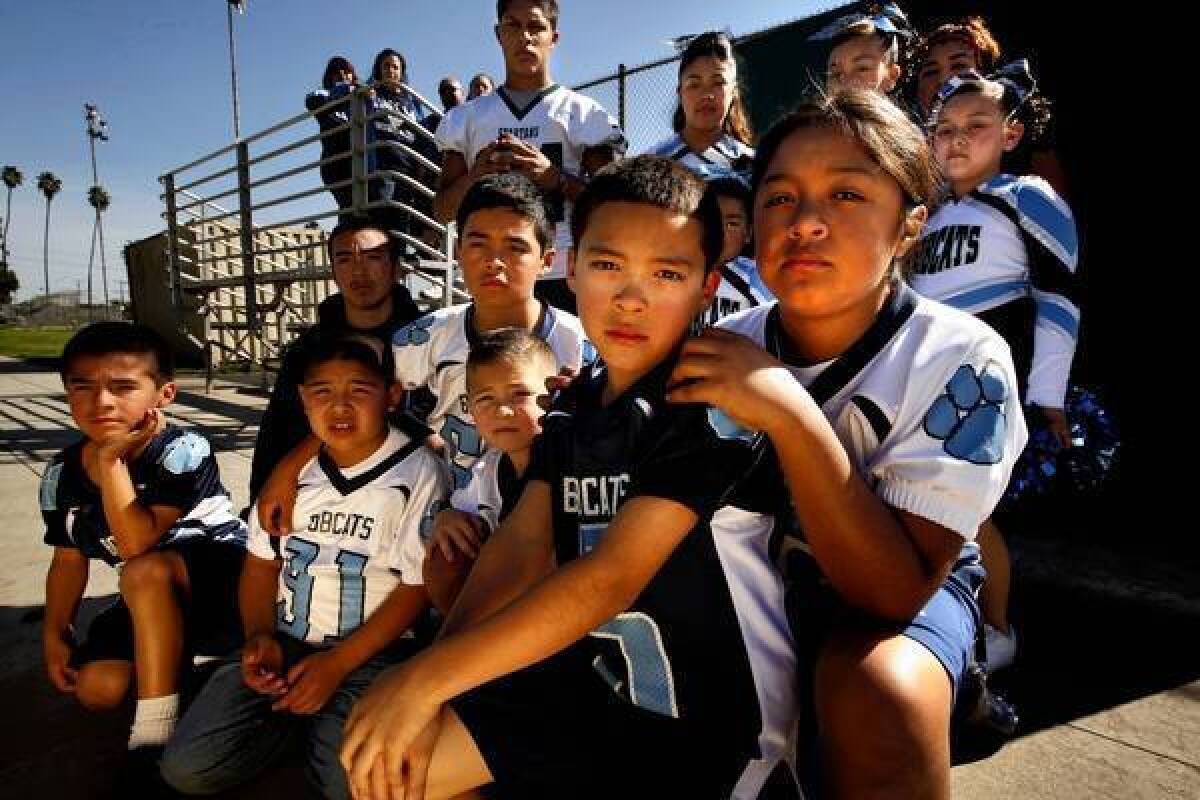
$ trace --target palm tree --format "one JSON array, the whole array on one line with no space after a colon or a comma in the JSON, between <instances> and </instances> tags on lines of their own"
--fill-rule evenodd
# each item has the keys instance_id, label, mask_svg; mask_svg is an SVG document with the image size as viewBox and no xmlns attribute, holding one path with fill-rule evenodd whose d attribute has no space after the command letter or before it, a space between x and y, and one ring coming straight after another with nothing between
<instances>
[{"instance_id":1,"label":"palm tree","mask_svg":"<svg viewBox=\"0 0 1200 800\"><path fill-rule=\"evenodd\" d=\"M0 259L6 267L8 263L8 235L11 218L11 197L13 189L17 188L23 184L24 177L20 169L12 165L5 165L2 171L2 178L7 190L7 204L3 232L3 252L0 252Z\"/></svg>"},{"instance_id":2,"label":"palm tree","mask_svg":"<svg viewBox=\"0 0 1200 800\"><path fill-rule=\"evenodd\" d=\"M106 260L104 248L103 230L100 217L109 207L111 198L107 191L100 185L95 185L88 190L87 197L89 203L96 211L96 220L92 243L94 253L97 236L99 241L103 291L106 314L109 307L109 298L107 280ZM89 314L92 303L92 269L94 254L89 258L88 277L88 296Z\"/></svg>"},{"instance_id":3,"label":"palm tree","mask_svg":"<svg viewBox=\"0 0 1200 800\"><path fill-rule=\"evenodd\" d=\"M44 239L44 289L46 297L49 298L49 274L48 241L50 222L50 207L52 199L62 188L62 181L51 172L47 171L38 175L36 182L37 187L44 195L46 199L46 209Z\"/></svg>"}]
</instances>

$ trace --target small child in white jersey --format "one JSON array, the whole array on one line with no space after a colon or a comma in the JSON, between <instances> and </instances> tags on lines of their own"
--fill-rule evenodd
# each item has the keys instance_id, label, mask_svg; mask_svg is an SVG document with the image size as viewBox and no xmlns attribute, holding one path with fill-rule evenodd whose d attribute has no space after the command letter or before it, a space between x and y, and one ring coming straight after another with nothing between
<instances>
[{"instance_id":1,"label":"small child in white jersey","mask_svg":"<svg viewBox=\"0 0 1200 800\"><path fill-rule=\"evenodd\" d=\"M466 363L467 401L481 436L488 447L486 454L474 464L468 484L454 491L449 508L437 514L424 568L424 579L434 606L447 613L466 578L482 543L514 507L523 490L534 439L540 433L542 412L537 399L545 394L546 380L557 372L554 354L545 341L520 328L505 328L482 335L472 347Z\"/></svg>"}]
</instances>

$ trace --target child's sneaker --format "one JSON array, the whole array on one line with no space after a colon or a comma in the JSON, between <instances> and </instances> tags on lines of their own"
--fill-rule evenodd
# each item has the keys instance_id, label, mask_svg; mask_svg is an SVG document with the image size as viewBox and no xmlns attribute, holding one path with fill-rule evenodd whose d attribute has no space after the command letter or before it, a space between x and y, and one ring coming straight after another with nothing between
<instances>
[{"instance_id":1,"label":"child's sneaker","mask_svg":"<svg viewBox=\"0 0 1200 800\"><path fill-rule=\"evenodd\" d=\"M1014 627L1010 624L1007 634L985 623L987 667L990 672L994 673L1012 664L1014 659L1017 646L1017 639Z\"/></svg>"}]
</instances>

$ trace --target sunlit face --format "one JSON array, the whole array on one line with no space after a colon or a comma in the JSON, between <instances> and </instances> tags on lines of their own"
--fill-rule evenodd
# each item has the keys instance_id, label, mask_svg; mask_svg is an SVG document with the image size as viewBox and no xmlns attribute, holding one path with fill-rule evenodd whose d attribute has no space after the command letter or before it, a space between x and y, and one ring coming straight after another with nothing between
<instances>
[{"instance_id":1,"label":"sunlit face","mask_svg":"<svg viewBox=\"0 0 1200 800\"><path fill-rule=\"evenodd\" d=\"M719 195L718 202L720 206L724 233L722 253L719 260L719 264L725 264L737 257L743 250L750 240L750 228L744 204L737 198Z\"/></svg>"},{"instance_id":2,"label":"sunlit face","mask_svg":"<svg viewBox=\"0 0 1200 800\"><path fill-rule=\"evenodd\" d=\"M541 7L530 0L515 0L505 11L495 29L504 57L507 74L511 76L535 76L547 72L550 55L559 38L559 34Z\"/></svg>"},{"instance_id":3,"label":"sunlit face","mask_svg":"<svg viewBox=\"0 0 1200 800\"><path fill-rule=\"evenodd\" d=\"M942 106L932 134L933 151L947 178L957 187L974 187L1000 172L1003 155L1018 146L1022 132L1019 123L1006 122L1000 102L981 93L957 94Z\"/></svg>"},{"instance_id":4,"label":"sunlit face","mask_svg":"<svg viewBox=\"0 0 1200 800\"><path fill-rule=\"evenodd\" d=\"M334 279L348 307L360 311L376 310L389 301L395 282L395 265L392 259L388 239L383 231L371 228L342 233L334 240L332 248Z\"/></svg>"},{"instance_id":5,"label":"sunlit face","mask_svg":"<svg viewBox=\"0 0 1200 800\"><path fill-rule=\"evenodd\" d=\"M829 93L833 94L846 89L861 89L888 93L894 89L902 71L898 64L890 63L887 57L888 43L878 34L851 36L832 49L827 64L826 88Z\"/></svg>"},{"instance_id":6,"label":"sunlit face","mask_svg":"<svg viewBox=\"0 0 1200 800\"><path fill-rule=\"evenodd\" d=\"M688 128L699 131L714 131L721 128L729 111L735 95L737 77L735 64L732 60L724 61L712 56L704 56L694 60L686 67L680 77L678 92Z\"/></svg>"},{"instance_id":7,"label":"sunlit face","mask_svg":"<svg viewBox=\"0 0 1200 800\"><path fill-rule=\"evenodd\" d=\"M551 248L543 251L538 241L534 222L510 209L494 208L473 212L467 217L461 236L459 258L467 290L478 304L495 307L520 303L531 297L536 280L553 262L554 252Z\"/></svg>"},{"instance_id":8,"label":"sunlit face","mask_svg":"<svg viewBox=\"0 0 1200 800\"><path fill-rule=\"evenodd\" d=\"M368 457L377 447L386 433L388 409L398 401L401 386L395 385L389 388L381 377L365 365L356 361L336 359L319 364L309 370L300 389L300 395L308 422L314 434L335 456L357 460Z\"/></svg>"},{"instance_id":9,"label":"sunlit face","mask_svg":"<svg viewBox=\"0 0 1200 800\"><path fill-rule=\"evenodd\" d=\"M571 261L570 280L576 295L578 313L587 335L608 367L610 380L631 384L665 359L685 336L692 320L711 300L720 277L715 270L706 275L701 222L686 215L640 203L614 202L600 205L592 214Z\"/></svg>"},{"instance_id":10,"label":"sunlit face","mask_svg":"<svg viewBox=\"0 0 1200 800\"><path fill-rule=\"evenodd\" d=\"M754 218L757 266L762 279L779 300L785 314L808 319L833 319L864 314L866 309L876 309L888 287L893 260L907 252L915 241L925 212L922 206L906 217L903 192L858 143L840 132L819 127L796 130L781 143L765 172L755 197Z\"/></svg>"},{"instance_id":11,"label":"sunlit face","mask_svg":"<svg viewBox=\"0 0 1200 800\"><path fill-rule=\"evenodd\" d=\"M538 397L546 394L545 381L555 373L554 364L536 355L516 362L502 359L489 364L472 366L467 377L469 406L481 436L489 446L510 453L527 450L541 429L540 419L544 413L538 404Z\"/></svg>"},{"instance_id":12,"label":"sunlit face","mask_svg":"<svg viewBox=\"0 0 1200 800\"><path fill-rule=\"evenodd\" d=\"M396 55L389 55L381 62L380 69L381 78L384 85L394 89L399 87L404 79L404 69L401 61Z\"/></svg>"},{"instance_id":13,"label":"sunlit face","mask_svg":"<svg viewBox=\"0 0 1200 800\"><path fill-rule=\"evenodd\" d=\"M101 355L84 355L74 358L64 380L69 409L75 424L90 441L102 441L111 436L125 434L142 422L148 411L167 406L175 396L176 385L169 381L158 386L154 356L150 354L109 353Z\"/></svg>"},{"instance_id":14,"label":"sunlit face","mask_svg":"<svg viewBox=\"0 0 1200 800\"><path fill-rule=\"evenodd\" d=\"M977 51L963 38L953 38L946 41L933 45L919 66L917 72L917 99L923 114L928 115L938 90L949 78L971 70L979 70Z\"/></svg>"}]
</instances>

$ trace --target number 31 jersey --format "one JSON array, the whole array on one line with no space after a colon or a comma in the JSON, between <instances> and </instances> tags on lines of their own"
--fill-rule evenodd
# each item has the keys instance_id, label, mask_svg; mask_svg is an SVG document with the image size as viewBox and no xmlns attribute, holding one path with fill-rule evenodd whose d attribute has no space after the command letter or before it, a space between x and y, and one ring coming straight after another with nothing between
<instances>
[{"instance_id":1,"label":"number 31 jersey","mask_svg":"<svg viewBox=\"0 0 1200 800\"><path fill-rule=\"evenodd\" d=\"M294 638L318 645L334 643L351 634L375 611L399 584L421 585L424 550L420 529L445 502L451 487L442 461L422 444L393 429L384 444L371 456L351 468L341 469L323 452L306 466L300 476L291 535L271 538L258 524L257 508L249 515L252 522L247 549L256 558L283 561L278 583L276 629Z\"/></svg>"}]
</instances>

